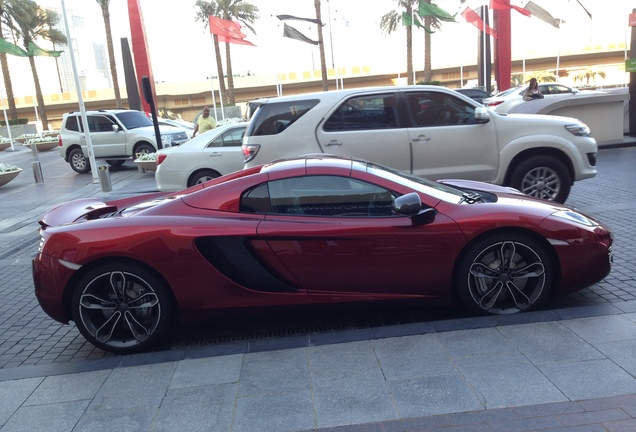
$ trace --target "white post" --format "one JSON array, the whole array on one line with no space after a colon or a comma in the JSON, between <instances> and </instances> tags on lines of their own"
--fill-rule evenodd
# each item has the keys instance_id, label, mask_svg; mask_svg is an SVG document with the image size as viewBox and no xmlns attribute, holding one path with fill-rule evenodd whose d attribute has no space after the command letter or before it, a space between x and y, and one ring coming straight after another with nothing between
<instances>
[{"instance_id":1,"label":"white post","mask_svg":"<svg viewBox=\"0 0 636 432\"><path fill-rule=\"evenodd\" d=\"M88 122L80 85L74 53L72 39L67 17L64 0L61 0L62 12L67 40L69 51L68 53L71 61L74 78L82 120L82 125L87 145L92 176L93 183L99 183L99 179L98 175L97 166L94 155L92 142L88 126Z\"/></svg>"}]
</instances>

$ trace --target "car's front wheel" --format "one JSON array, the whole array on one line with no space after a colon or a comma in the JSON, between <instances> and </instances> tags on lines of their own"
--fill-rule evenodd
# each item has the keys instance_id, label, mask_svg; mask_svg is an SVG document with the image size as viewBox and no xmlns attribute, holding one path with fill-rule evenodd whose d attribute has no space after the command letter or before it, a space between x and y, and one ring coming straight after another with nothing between
<instances>
[{"instance_id":1,"label":"car's front wheel","mask_svg":"<svg viewBox=\"0 0 636 432\"><path fill-rule=\"evenodd\" d=\"M197 172L192 175L188 181L188 187L203 183L218 177L221 176L216 171L210 170L203 170Z\"/></svg>"},{"instance_id":2,"label":"car's front wheel","mask_svg":"<svg viewBox=\"0 0 636 432\"><path fill-rule=\"evenodd\" d=\"M481 314L510 314L537 308L548 296L552 286L552 264L543 246L531 238L524 235L501 233L484 238L469 247L458 266L456 288L462 301L471 311Z\"/></svg>"},{"instance_id":3,"label":"car's front wheel","mask_svg":"<svg viewBox=\"0 0 636 432\"><path fill-rule=\"evenodd\" d=\"M134 152L135 156L140 154L144 154L155 153L156 149L150 144L146 143L142 143L138 145L135 148Z\"/></svg>"},{"instance_id":4,"label":"car's front wheel","mask_svg":"<svg viewBox=\"0 0 636 432\"><path fill-rule=\"evenodd\" d=\"M70 165L72 169L78 173L86 173L90 171L90 165L88 160L85 156L80 148L75 148L70 151L68 160Z\"/></svg>"},{"instance_id":5,"label":"car's front wheel","mask_svg":"<svg viewBox=\"0 0 636 432\"><path fill-rule=\"evenodd\" d=\"M518 165L514 170L511 177L511 186L530 196L561 203L565 202L570 192L572 182L570 174L565 165L557 159L551 156L532 156Z\"/></svg>"},{"instance_id":6,"label":"car's front wheel","mask_svg":"<svg viewBox=\"0 0 636 432\"><path fill-rule=\"evenodd\" d=\"M164 282L151 272L139 266L125 263L110 263L95 267L82 276L75 287L72 299L72 310L73 320L84 337L94 345L107 351L124 354L148 350L164 339L173 313L172 301Z\"/></svg>"}]
</instances>

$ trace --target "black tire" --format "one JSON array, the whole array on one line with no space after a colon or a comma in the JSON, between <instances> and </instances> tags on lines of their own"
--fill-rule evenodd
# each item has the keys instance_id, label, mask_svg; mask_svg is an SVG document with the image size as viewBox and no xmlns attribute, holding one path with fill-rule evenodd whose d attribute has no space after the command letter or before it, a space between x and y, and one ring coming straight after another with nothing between
<instances>
[{"instance_id":1,"label":"black tire","mask_svg":"<svg viewBox=\"0 0 636 432\"><path fill-rule=\"evenodd\" d=\"M123 165L125 162L125 160L106 160L106 163L111 166L116 167Z\"/></svg>"},{"instance_id":2,"label":"black tire","mask_svg":"<svg viewBox=\"0 0 636 432\"><path fill-rule=\"evenodd\" d=\"M528 236L508 233L501 233L486 237L469 246L458 265L455 282L458 295L466 307L475 313L498 315L517 313L534 309L542 304L550 294L553 282L552 263L543 246Z\"/></svg>"},{"instance_id":3,"label":"black tire","mask_svg":"<svg viewBox=\"0 0 636 432\"><path fill-rule=\"evenodd\" d=\"M569 171L563 163L557 159L551 156L532 156L515 167L511 177L511 186L519 190L527 195L555 202L564 203L569 195L571 187L572 181Z\"/></svg>"},{"instance_id":4,"label":"black tire","mask_svg":"<svg viewBox=\"0 0 636 432\"><path fill-rule=\"evenodd\" d=\"M194 186L194 185L203 183L207 181L211 180L220 176L218 172L211 170L202 170L195 173L189 178L188 183L188 187Z\"/></svg>"},{"instance_id":5,"label":"black tire","mask_svg":"<svg viewBox=\"0 0 636 432\"><path fill-rule=\"evenodd\" d=\"M145 143L143 143L136 146L134 151L134 155L132 156L136 157L137 154L143 154L154 153L157 151L151 144Z\"/></svg>"},{"instance_id":6,"label":"black tire","mask_svg":"<svg viewBox=\"0 0 636 432\"><path fill-rule=\"evenodd\" d=\"M73 148L69 154L68 160L71 167L75 172L80 173L86 173L90 171L90 165L89 161L85 156L80 148Z\"/></svg>"},{"instance_id":7,"label":"black tire","mask_svg":"<svg viewBox=\"0 0 636 432\"><path fill-rule=\"evenodd\" d=\"M164 283L153 273L139 266L125 263L110 263L95 267L82 276L74 288L72 299L72 313L74 322L84 337L92 344L104 350L121 354L125 354L148 350L161 341L166 341L167 330L172 320L173 310L172 300ZM125 286L125 290L120 289Z\"/></svg>"}]
</instances>

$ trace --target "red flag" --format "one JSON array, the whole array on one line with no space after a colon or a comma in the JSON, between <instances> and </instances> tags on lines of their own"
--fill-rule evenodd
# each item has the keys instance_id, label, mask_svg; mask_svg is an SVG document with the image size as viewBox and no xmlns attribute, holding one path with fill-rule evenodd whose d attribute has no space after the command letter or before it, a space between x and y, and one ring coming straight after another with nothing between
<instances>
[{"instance_id":1,"label":"red flag","mask_svg":"<svg viewBox=\"0 0 636 432\"><path fill-rule=\"evenodd\" d=\"M225 20L211 15L209 16L210 28L210 32L219 36L223 36L227 38L237 38L241 39L247 36L241 32L241 27L240 23L229 20Z\"/></svg>"},{"instance_id":2,"label":"red flag","mask_svg":"<svg viewBox=\"0 0 636 432\"><path fill-rule=\"evenodd\" d=\"M467 7L461 15L466 19L466 21L474 25L483 32L484 30L488 34L493 36L493 37L497 38L497 32L493 29L485 24L481 18L474 10L469 7Z\"/></svg>"},{"instance_id":3,"label":"red flag","mask_svg":"<svg viewBox=\"0 0 636 432\"><path fill-rule=\"evenodd\" d=\"M230 43L239 44L252 46L256 46L254 44L242 38L227 37L223 36L218 36L219 43L220 42Z\"/></svg>"},{"instance_id":4,"label":"red flag","mask_svg":"<svg viewBox=\"0 0 636 432\"><path fill-rule=\"evenodd\" d=\"M496 9L503 10L510 9L514 9L522 14L526 16L531 16L531 12L521 7L515 6L510 4L510 0L490 0L490 8L494 10Z\"/></svg>"}]
</instances>

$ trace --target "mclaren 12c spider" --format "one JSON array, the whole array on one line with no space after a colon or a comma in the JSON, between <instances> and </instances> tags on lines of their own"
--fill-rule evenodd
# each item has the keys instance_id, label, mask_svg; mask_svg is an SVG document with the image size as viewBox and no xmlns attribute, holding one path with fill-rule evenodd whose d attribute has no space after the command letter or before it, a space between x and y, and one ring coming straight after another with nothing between
<instances>
[{"instance_id":1,"label":"mclaren 12c spider","mask_svg":"<svg viewBox=\"0 0 636 432\"><path fill-rule=\"evenodd\" d=\"M553 295L575 291L604 279L611 269L612 232L596 220L564 205L528 197L513 189L473 181L447 180L435 182L367 162L338 157L312 156L279 161L229 174L175 193L157 193L105 202L93 198L68 202L46 212L40 220L41 245L32 265L36 298L45 312L60 323L74 322L85 338L97 347L120 354L147 350L166 338L169 327L194 315L237 308L393 300L451 302L456 299L473 312L485 314L508 314L537 308Z\"/></svg>"}]
</instances>

